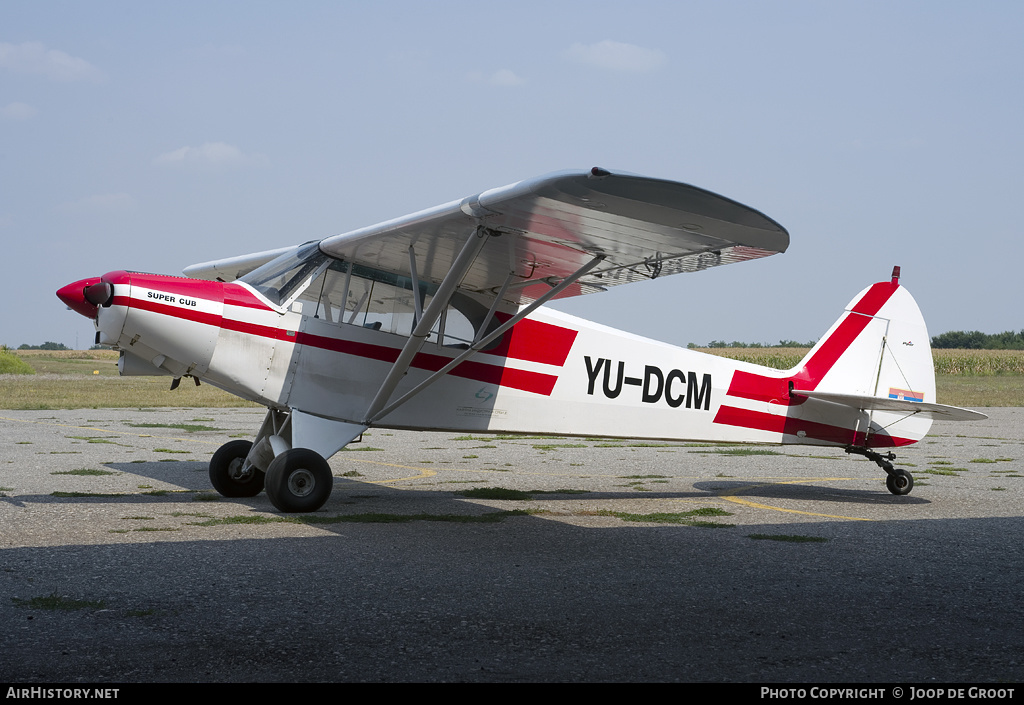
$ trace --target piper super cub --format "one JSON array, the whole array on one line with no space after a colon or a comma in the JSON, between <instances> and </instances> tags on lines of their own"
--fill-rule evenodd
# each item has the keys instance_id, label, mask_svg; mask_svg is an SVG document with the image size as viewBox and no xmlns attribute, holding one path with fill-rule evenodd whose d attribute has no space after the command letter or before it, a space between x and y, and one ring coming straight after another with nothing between
<instances>
[{"instance_id":1,"label":"piper super cub","mask_svg":"<svg viewBox=\"0 0 1024 705\"><path fill-rule=\"evenodd\" d=\"M838 446L873 460L885 471L888 490L898 496L912 491L913 477L894 465L892 449L922 440L935 417L962 420L987 418L981 413L937 404L928 332L916 303L894 275L858 293L835 324L795 368L783 371L681 349L541 307L550 300L596 292L618 285L760 258L787 250L789 235L783 227L756 210L691 185L594 169L582 172L561 172L499 188L373 226L295 246L189 266L185 278L120 271L71 283L56 292L62 302L95 321L97 343L120 350L120 375L170 375L174 389L183 377L193 377L269 408L254 441L235 440L219 448L209 464L210 482L225 497L255 496L263 489L281 512L310 512L323 506L334 484L327 460L370 427Z\"/></svg>"}]
</instances>

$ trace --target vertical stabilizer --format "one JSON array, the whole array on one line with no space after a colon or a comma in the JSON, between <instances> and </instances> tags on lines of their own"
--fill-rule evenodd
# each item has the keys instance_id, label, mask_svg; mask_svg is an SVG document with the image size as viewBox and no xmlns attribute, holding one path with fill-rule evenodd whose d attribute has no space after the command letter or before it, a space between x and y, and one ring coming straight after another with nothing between
<instances>
[{"instance_id":1,"label":"vertical stabilizer","mask_svg":"<svg viewBox=\"0 0 1024 705\"><path fill-rule=\"evenodd\" d=\"M929 335L921 312L912 296L899 282L900 270L895 266L891 281L877 283L865 289L852 300L841 317L793 372L796 389L822 393L926 403L935 403L935 382ZM895 411L871 409L865 404L870 430L865 438L858 434L856 445L899 444L921 440L930 428L931 416L906 410Z\"/></svg>"}]
</instances>

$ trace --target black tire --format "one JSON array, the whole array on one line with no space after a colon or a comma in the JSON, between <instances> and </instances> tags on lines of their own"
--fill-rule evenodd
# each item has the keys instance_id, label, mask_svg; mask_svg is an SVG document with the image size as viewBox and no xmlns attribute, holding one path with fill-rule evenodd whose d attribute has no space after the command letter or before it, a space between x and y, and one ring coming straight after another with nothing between
<instances>
[{"instance_id":1,"label":"black tire","mask_svg":"<svg viewBox=\"0 0 1024 705\"><path fill-rule=\"evenodd\" d=\"M333 476L327 461L315 451L303 448L289 449L276 457L267 469L266 478L266 492L272 503L279 511L287 513L312 512L320 508L330 496L333 485Z\"/></svg>"},{"instance_id":2,"label":"black tire","mask_svg":"<svg viewBox=\"0 0 1024 705\"><path fill-rule=\"evenodd\" d=\"M906 495L910 493L914 484L913 476L903 468L895 468L893 473L887 475L886 480L887 489L894 495Z\"/></svg>"},{"instance_id":3,"label":"black tire","mask_svg":"<svg viewBox=\"0 0 1024 705\"><path fill-rule=\"evenodd\" d=\"M253 467L243 474L242 469L245 460L253 445L251 441L237 440L225 444L216 451L209 464L209 475L212 486L224 497L251 497L257 495L264 487L265 477L263 472Z\"/></svg>"}]
</instances>

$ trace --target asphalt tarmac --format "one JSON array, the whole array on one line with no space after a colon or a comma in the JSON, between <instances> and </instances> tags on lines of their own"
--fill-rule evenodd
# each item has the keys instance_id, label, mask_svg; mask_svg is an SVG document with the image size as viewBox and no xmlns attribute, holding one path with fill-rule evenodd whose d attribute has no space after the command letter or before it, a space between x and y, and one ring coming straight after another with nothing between
<instances>
[{"instance_id":1,"label":"asphalt tarmac","mask_svg":"<svg viewBox=\"0 0 1024 705\"><path fill-rule=\"evenodd\" d=\"M707 681L793 683L1020 683L1024 678L1024 521L1024 409L989 409L985 423L936 423L926 441L900 452L897 464L915 474L916 486L909 496L890 495L875 464L834 449L662 444L375 430L333 459L335 493L313 520L280 515L264 496L232 501L213 494L205 466L217 446L236 437L252 438L263 416L253 409L0 411L0 683L265 682L458 682ZM477 487L520 490L523 498L487 498L464 493Z\"/></svg>"}]
</instances>

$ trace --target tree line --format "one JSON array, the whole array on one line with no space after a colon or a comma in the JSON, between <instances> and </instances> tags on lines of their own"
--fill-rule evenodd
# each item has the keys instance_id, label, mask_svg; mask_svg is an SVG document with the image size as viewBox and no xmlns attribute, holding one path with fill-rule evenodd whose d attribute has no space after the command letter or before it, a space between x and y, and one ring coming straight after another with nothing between
<instances>
[{"instance_id":1,"label":"tree line","mask_svg":"<svg viewBox=\"0 0 1024 705\"><path fill-rule=\"evenodd\" d=\"M709 348L751 348L755 349L766 348L811 348L816 344L816 340L802 343L794 340L781 340L778 344L758 343L747 343L736 341L730 343L718 340L714 340L704 347L690 342L687 346L689 349L693 349L702 347Z\"/></svg>"},{"instance_id":2,"label":"tree line","mask_svg":"<svg viewBox=\"0 0 1024 705\"><path fill-rule=\"evenodd\" d=\"M1010 331L994 334L988 334L978 331L951 331L931 337L931 347L937 349L983 349L1006 350L1024 350L1024 329L1018 332ZM783 340L776 344L746 343L737 341L729 342L714 340L704 347L690 342L687 347L691 349L700 347L711 348L812 348L817 341L801 342L790 340Z\"/></svg>"},{"instance_id":3,"label":"tree line","mask_svg":"<svg viewBox=\"0 0 1024 705\"><path fill-rule=\"evenodd\" d=\"M988 334L977 331L952 331L932 337L931 344L933 348L960 349L985 349L1008 350L1024 350L1024 329L1019 332L1010 331L994 334Z\"/></svg>"}]
</instances>

